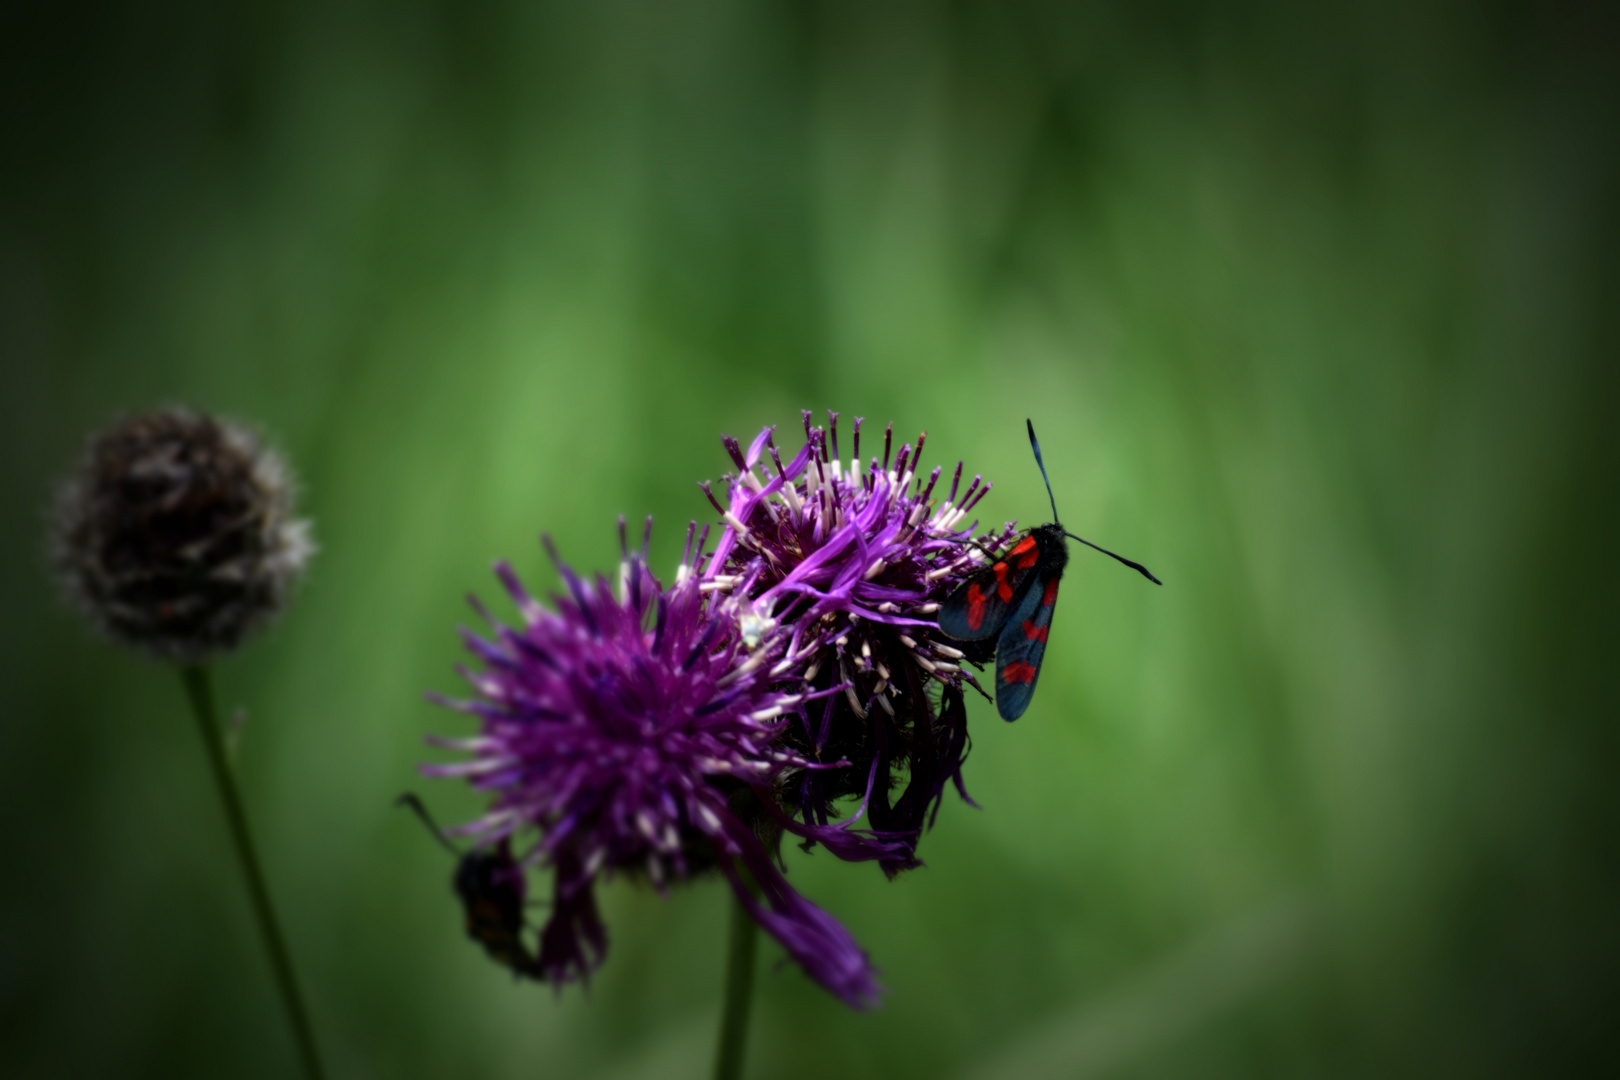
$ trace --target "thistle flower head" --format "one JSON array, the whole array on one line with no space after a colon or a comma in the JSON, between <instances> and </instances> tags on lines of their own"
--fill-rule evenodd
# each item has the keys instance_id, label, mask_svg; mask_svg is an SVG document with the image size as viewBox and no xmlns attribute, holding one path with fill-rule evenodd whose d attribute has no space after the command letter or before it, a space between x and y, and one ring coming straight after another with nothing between
<instances>
[{"instance_id":1,"label":"thistle flower head","mask_svg":"<svg viewBox=\"0 0 1620 1080\"><path fill-rule=\"evenodd\" d=\"M702 549L707 532L688 547L673 585L666 589L645 566L645 551L625 550L616 590L604 579L584 580L559 563L567 592L548 607L530 596L506 564L496 568L522 619L518 626L503 626L487 615L493 636L465 635L482 669L463 672L475 692L472 700L442 702L479 718L482 732L472 739L438 742L471 754L470 761L424 768L429 775L464 776L493 798L487 814L458 831L483 844L511 841L525 866L548 865L554 870L553 907L541 934L537 968L543 978L558 984L586 977L604 959L608 942L593 898L597 879L622 871L646 877L656 888L716 866L754 917L818 981L853 1006L874 1005L878 990L865 954L841 926L789 887L751 822L762 792L786 770L814 767L780 745L787 713L807 701L802 682L788 676L789 637L753 619L744 599L717 589Z\"/></svg>"},{"instance_id":2,"label":"thistle flower head","mask_svg":"<svg viewBox=\"0 0 1620 1080\"><path fill-rule=\"evenodd\" d=\"M107 636L167 659L194 663L232 649L278 614L313 550L308 522L293 518L294 486L287 465L248 429L203 413L174 408L127 417L92 438L78 470L59 490L51 524L51 555L68 594Z\"/></svg>"},{"instance_id":3,"label":"thistle flower head","mask_svg":"<svg viewBox=\"0 0 1620 1080\"><path fill-rule=\"evenodd\" d=\"M745 450L731 437L722 440L739 471L726 479L724 504L704 485L726 525L716 548L716 585L750 606L756 617L788 633L797 674L816 691L838 691L795 707L796 722L784 731L784 743L808 760L836 767L794 771L779 796L800 818L788 828L846 858L877 858L889 873L915 864L914 848L931 805L936 812L946 783L953 780L965 798L960 769L968 747L962 685L979 685L960 665L963 655L938 631L937 611L951 591L1015 534L1012 524L975 539L971 512L991 487L976 475L964 489L960 462L945 490L937 467L923 479L918 472L926 433L894 453L891 426L884 434L882 457L860 461L861 418L854 421L849 466L841 461L835 412L826 430L814 426L805 412L805 445L785 466L768 427ZM830 823L832 801L845 795L859 796L872 828ZM910 772L906 789L892 805L888 791L901 767Z\"/></svg>"}]
</instances>

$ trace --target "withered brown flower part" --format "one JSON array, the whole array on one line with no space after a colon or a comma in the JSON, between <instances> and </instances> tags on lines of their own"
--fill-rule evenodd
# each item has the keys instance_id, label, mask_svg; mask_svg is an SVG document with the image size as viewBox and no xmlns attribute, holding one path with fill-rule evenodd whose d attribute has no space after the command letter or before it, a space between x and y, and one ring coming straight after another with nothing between
<instances>
[{"instance_id":1,"label":"withered brown flower part","mask_svg":"<svg viewBox=\"0 0 1620 1080\"><path fill-rule=\"evenodd\" d=\"M51 521L51 556L69 596L108 637L166 659L193 664L231 650L279 614L314 550L308 522L294 518L295 482L283 459L247 427L186 408L167 408L123 418L91 438L79 468L59 489Z\"/></svg>"}]
</instances>

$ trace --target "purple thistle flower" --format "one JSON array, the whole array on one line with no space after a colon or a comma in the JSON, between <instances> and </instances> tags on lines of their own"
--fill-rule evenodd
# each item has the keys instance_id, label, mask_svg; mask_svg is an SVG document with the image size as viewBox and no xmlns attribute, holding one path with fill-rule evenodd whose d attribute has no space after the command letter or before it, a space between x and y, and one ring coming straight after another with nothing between
<instances>
[{"instance_id":1,"label":"purple thistle flower","mask_svg":"<svg viewBox=\"0 0 1620 1080\"><path fill-rule=\"evenodd\" d=\"M923 480L917 472L926 433L892 457L892 424L885 432L882 457L860 464L860 418L855 419L850 466L840 462L836 413L829 413L829 429L814 428L804 412L805 446L784 466L768 427L744 450L734 438L722 437L739 473L728 477L725 506L702 484L726 524L713 560L723 566L714 583L750 605L755 617L789 632L796 673L820 700L798 703L783 743L803 758L831 768L788 770L775 792L788 813L777 811L784 828L847 859L877 859L888 874L917 865L914 851L924 825L937 813L947 780L969 801L960 771L968 749L963 684L984 691L960 663L965 657L937 628L940 602L1016 534L1012 523L976 539L969 514L991 487L976 475L964 490L959 462L947 492L939 488L940 467ZM861 806L848 821L832 822L834 801L847 795L861 798ZM891 804L890 792L902 767L908 772L906 787ZM864 813L871 827L853 827ZM767 450L772 468L759 465Z\"/></svg>"},{"instance_id":2,"label":"purple thistle flower","mask_svg":"<svg viewBox=\"0 0 1620 1080\"><path fill-rule=\"evenodd\" d=\"M717 588L711 571L720 564L702 554L709 530L694 542L694 524L673 586L666 589L645 566L645 551L624 551L616 595L602 576L587 582L558 562L567 591L548 608L530 596L506 563L495 569L522 616L519 627L501 626L473 599L495 634L490 639L464 631L468 648L483 664L481 671L459 669L476 693L470 701L435 700L479 718L482 732L472 739L429 741L470 753L471 761L423 767L428 776L462 776L494 798L485 816L456 830L482 846L517 841L522 866L550 865L554 873L553 902L531 973L556 985L587 977L604 959L608 942L593 895L596 881L620 871L644 877L658 888L716 866L726 876L740 902L812 977L854 1008L874 1007L879 990L866 955L842 926L790 887L759 835L777 833L760 804L785 770L817 768L780 745L790 712L814 696L790 675L789 638L753 617L740 597Z\"/></svg>"}]
</instances>

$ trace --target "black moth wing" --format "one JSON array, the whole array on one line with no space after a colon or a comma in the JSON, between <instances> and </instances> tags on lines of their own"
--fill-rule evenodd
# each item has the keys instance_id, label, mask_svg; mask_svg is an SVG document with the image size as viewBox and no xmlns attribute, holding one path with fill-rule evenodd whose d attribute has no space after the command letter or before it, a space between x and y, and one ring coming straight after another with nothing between
<instances>
[{"instance_id":1,"label":"black moth wing","mask_svg":"<svg viewBox=\"0 0 1620 1080\"><path fill-rule=\"evenodd\" d=\"M938 620L941 631L953 639L969 642L995 638L1022 603L1025 594L1037 578L1037 567L1043 562L1044 548L1051 542L1044 534L1051 526L1043 526L1026 534L1002 558L972 576L955 590L942 606ZM1063 539L1059 536L1057 542L1061 548Z\"/></svg>"},{"instance_id":2,"label":"black moth wing","mask_svg":"<svg viewBox=\"0 0 1620 1080\"><path fill-rule=\"evenodd\" d=\"M998 712L1005 721L1016 721L1027 708L1032 698L1043 661L1061 578L1060 573L1038 574L1035 587L1029 589L1023 601L998 638L996 657L995 699Z\"/></svg>"},{"instance_id":3,"label":"black moth wing","mask_svg":"<svg viewBox=\"0 0 1620 1080\"><path fill-rule=\"evenodd\" d=\"M1043 659L1061 578L1069 558L1066 537L1060 525L1052 523L1033 528L1000 560L975 575L956 590L941 608L939 624L944 633L968 644L964 651L973 659L988 659L992 651L985 648L993 637L996 663L996 701L999 714L1007 721L1017 720L1029 706Z\"/></svg>"}]
</instances>

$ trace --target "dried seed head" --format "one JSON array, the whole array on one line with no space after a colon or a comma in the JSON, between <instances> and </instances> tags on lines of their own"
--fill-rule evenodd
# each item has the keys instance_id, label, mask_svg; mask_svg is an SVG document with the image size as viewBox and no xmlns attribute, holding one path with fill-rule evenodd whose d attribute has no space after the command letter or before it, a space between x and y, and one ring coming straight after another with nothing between
<instances>
[{"instance_id":1,"label":"dried seed head","mask_svg":"<svg viewBox=\"0 0 1620 1080\"><path fill-rule=\"evenodd\" d=\"M59 490L51 523L51 554L69 596L107 636L162 658L193 663L232 649L278 614L314 549L308 521L293 519L294 483L286 464L250 430L202 413L173 407L122 419L92 438L78 470Z\"/></svg>"}]
</instances>

